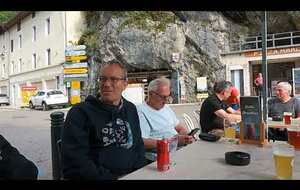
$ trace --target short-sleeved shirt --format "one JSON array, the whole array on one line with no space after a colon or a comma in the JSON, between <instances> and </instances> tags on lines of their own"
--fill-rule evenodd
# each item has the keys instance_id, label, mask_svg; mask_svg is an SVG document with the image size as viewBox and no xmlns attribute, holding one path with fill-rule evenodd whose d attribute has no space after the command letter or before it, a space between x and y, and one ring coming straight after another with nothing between
<instances>
[{"instance_id":1,"label":"short-sleeved shirt","mask_svg":"<svg viewBox=\"0 0 300 190\"><path fill-rule=\"evenodd\" d=\"M277 98L270 99L268 102L268 106L269 112L268 114L270 118L271 117L274 115L278 115L283 116L283 113L286 112L290 112L293 114L292 117L295 118L300 114L300 102L298 98L292 97L289 101L284 103L282 102Z\"/></svg>"},{"instance_id":2,"label":"short-sleeved shirt","mask_svg":"<svg viewBox=\"0 0 300 190\"><path fill-rule=\"evenodd\" d=\"M177 135L177 130L176 132L175 127L179 124L179 120L177 119L176 115L172 109L167 105L165 105L162 109L158 110L156 110L152 108L145 102L143 102L143 103L137 106L142 136L144 138L159 139L173 137L171 136Z\"/></svg>"},{"instance_id":3,"label":"short-sleeved shirt","mask_svg":"<svg viewBox=\"0 0 300 190\"><path fill-rule=\"evenodd\" d=\"M201 125L202 132L206 132L206 133L214 129L223 129L224 125L223 124L223 119L217 116L214 112L218 110L222 109L225 111L227 110L228 106L223 102L214 94L205 99L204 102L202 104L200 112L200 127Z\"/></svg>"}]
</instances>

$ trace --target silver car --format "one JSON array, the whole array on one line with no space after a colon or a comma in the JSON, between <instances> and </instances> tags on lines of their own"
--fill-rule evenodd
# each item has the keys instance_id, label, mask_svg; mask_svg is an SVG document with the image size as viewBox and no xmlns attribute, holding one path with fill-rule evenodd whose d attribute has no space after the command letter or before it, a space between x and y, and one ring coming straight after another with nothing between
<instances>
[{"instance_id":1,"label":"silver car","mask_svg":"<svg viewBox=\"0 0 300 190\"><path fill-rule=\"evenodd\" d=\"M10 105L9 101L9 97L5 94L0 94L0 106L3 105Z\"/></svg>"}]
</instances>

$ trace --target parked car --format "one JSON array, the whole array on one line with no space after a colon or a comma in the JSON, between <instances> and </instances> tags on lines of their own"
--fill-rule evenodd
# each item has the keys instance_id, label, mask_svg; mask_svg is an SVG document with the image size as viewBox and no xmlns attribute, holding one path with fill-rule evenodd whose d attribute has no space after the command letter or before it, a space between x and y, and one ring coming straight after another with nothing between
<instances>
[{"instance_id":1,"label":"parked car","mask_svg":"<svg viewBox=\"0 0 300 190\"><path fill-rule=\"evenodd\" d=\"M10 105L9 101L9 97L5 94L0 94L0 106L4 104L5 105Z\"/></svg>"},{"instance_id":2,"label":"parked car","mask_svg":"<svg viewBox=\"0 0 300 190\"><path fill-rule=\"evenodd\" d=\"M29 104L29 108L32 109L36 108L37 107L42 107L44 111L48 110L51 108L59 106L66 107L68 106L68 97L64 95L62 91L58 90L39 90L36 95L30 97Z\"/></svg>"}]
</instances>

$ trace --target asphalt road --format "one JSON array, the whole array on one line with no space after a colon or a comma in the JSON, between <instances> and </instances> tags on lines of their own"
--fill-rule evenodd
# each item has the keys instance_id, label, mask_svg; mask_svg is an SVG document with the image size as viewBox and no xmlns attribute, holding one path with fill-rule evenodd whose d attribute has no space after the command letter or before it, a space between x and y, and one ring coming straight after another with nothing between
<instances>
[{"instance_id":1,"label":"asphalt road","mask_svg":"<svg viewBox=\"0 0 300 190\"><path fill-rule=\"evenodd\" d=\"M0 134L1 134L26 157L34 162L37 166L39 170L39 174L38 179L45 180L52 180L52 161L50 129L50 114L55 111L62 111L66 114L69 109L55 109L47 111L37 110L30 110L26 108L20 109L15 109L1 105L0 110ZM187 113L190 117L194 123L195 127L198 127L198 123L196 119L194 114L194 110L199 109L199 104L184 104L182 105L172 105L171 107L175 112L182 124L186 125L183 117L183 113Z\"/></svg>"},{"instance_id":2,"label":"asphalt road","mask_svg":"<svg viewBox=\"0 0 300 190\"><path fill-rule=\"evenodd\" d=\"M14 146L26 157L34 162L37 166L39 170L39 175L38 179L52 179L51 149L50 136L50 114L53 112L59 110L51 110L47 111L23 109L18 109L18 110L1 106L0 109L0 133ZM59 111L67 112L67 108Z\"/></svg>"}]
</instances>

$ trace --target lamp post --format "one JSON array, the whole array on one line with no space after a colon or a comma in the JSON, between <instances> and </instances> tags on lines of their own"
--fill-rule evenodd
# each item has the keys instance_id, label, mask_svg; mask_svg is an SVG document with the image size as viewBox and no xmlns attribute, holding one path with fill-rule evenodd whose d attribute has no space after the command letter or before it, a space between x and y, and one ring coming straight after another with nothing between
<instances>
[{"instance_id":1,"label":"lamp post","mask_svg":"<svg viewBox=\"0 0 300 190\"><path fill-rule=\"evenodd\" d=\"M179 79L180 79L179 69L177 65L176 67L176 83L177 99L177 103L180 103L180 86L179 82L180 83ZM176 64L177 63L180 61L180 53L172 53L172 63Z\"/></svg>"},{"instance_id":2,"label":"lamp post","mask_svg":"<svg viewBox=\"0 0 300 190\"><path fill-rule=\"evenodd\" d=\"M267 112L268 110L267 105L268 87L267 68L267 13L265 10L263 15L262 34L262 66L263 84L263 120L265 124L267 121ZM267 133L268 135L268 131L267 129Z\"/></svg>"}]
</instances>

